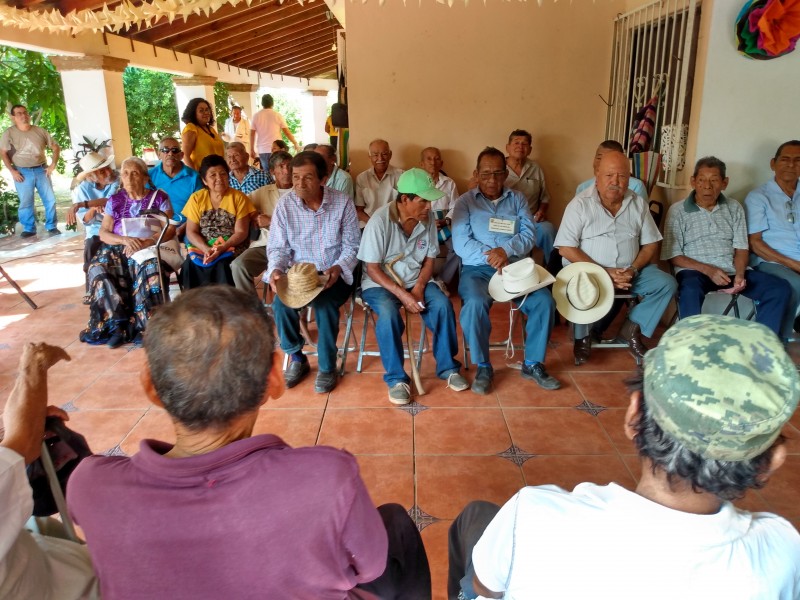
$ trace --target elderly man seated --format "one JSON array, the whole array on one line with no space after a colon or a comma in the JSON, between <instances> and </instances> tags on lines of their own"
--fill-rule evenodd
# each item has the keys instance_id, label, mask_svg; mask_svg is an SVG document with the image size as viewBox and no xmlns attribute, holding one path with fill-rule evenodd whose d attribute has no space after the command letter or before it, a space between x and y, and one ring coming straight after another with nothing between
<instances>
[{"instance_id":1,"label":"elderly man seated","mask_svg":"<svg viewBox=\"0 0 800 600\"><path fill-rule=\"evenodd\" d=\"M453 241L455 250L462 260L463 265L459 285L459 293L463 303L460 315L460 321L473 363L478 366L472 389L476 394L488 394L495 374L489 358L489 338L492 326L489 315L493 299L489 292L489 283L493 276L510 264L528 256L534 246L534 226L527 202L522 194L504 187L507 174L504 154L496 148L488 147L479 154L474 175L479 185L461 196L455 206L453 220ZM543 287L525 296L525 301L516 300L520 310L526 317L525 359L521 373L523 378L532 380L544 389L553 390L560 388L559 381L547 373L544 364L548 338L553 325L554 303L549 291Z\"/></svg>"},{"instance_id":2,"label":"elderly man seated","mask_svg":"<svg viewBox=\"0 0 800 600\"><path fill-rule=\"evenodd\" d=\"M68 488L68 504L75 519L82 527L100 580L102 598L253 598L430 598L430 575L419 532L403 508L395 504L375 508L360 476L356 459L347 452L327 447L292 448L275 435L252 435L262 405L283 392L283 380L275 351L274 324L257 298L227 285L188 291L154 317L145 342L146 359L141 378L148 400L163 408L174 429L175 445L146 439L134 456L99 456L86 458L73 473Z\"/></svg>"},{"instance_id":3,"label":"elderly man seated","mask_svg":"<svg viewBox=\"0 0 800 600\"><path fill-rule=\"evenodd\" d=\"M668 212L661 258L670 261L675 270L679 288L678 295L679 315L683 318L700 313L705 296L708 292L720 290L732 293L739 293L757 302L756 321L765 325L779 335L782 320L791 296L791 290L787 281L766 273L747 269L749 255L744 208L737 201L726 197L723 193L728 184L725 163L715 157L705 157L697 161L691 181L693 190L686 199L673 205Z\"/></svg>"},{"instance_id":4,"label":"elderly man seated","mask_svg":"<svg viewBox=\"0 0 800 600\"><path fill-rule=\"evenodd\" d=\"M422 150L420 158L420 166L431 178L437 190L442 192L443 196L431 204L431 209L436 217L437 234L440 246L444 246L445 258L444 263L440 269L435 268L436 273L444 283L449 284L457 274L460 264L453 248L451 227L454 207L459 195L454 181L441 171L444 164L440 150L435 147L429 147Z\"/></svg>"},{"instance_id":5,"label":"elderly man seated","mask_svg":"<svg viewBox=\"0 0 800 600\"><path fill-rule=\"evenodd\" d=\"M229 184L232 189L238 190L247 195L249 195L256 190L275 182L268 171L256 169L248 164L248 154L243 143L239 142L233 142L227 145L226 154L226 161L230 169L229 178Z\"/></svg>"},{"instance_id":6,"label":"elderly man seated","mask_svg":"<svg viewBox=\"0 0 800 600\"><path fill-rule=\"evenodd\" d=\"M159 150L160 163L149 169L150 182L154 188L163 190L168 196L174 211L173 219L179 223L176 230L177 237L183 240L185 236L187 220L182 212L192 194L203 189L203 183L197 171L185 165L182 161L184 156L180 141L173 137L165 137L160 141Z\"/></svg>"},{"instance_id":7,"label":"elderly man seated","mask_svg":"<svg viewBox=\"0 0 800 600\"><path fill-rule=\"evenodd\" d=\"M420 315L424 323L433 333L433 348L437 377L446 380L448 387L457 391L464 391L469 385L459 372L461 365L454 357L459 350L453 306L437 285L431 282L434 258L439 254L435 222L429 218L431 203L442 197L443 193L435 188L431 179L422 169L414 168L403 173L398 180L398 196L396 200L376 211L364 230L358 256L365 264L365 273L361 284L363 299L377 313L376 336L385 373L384 380L389 387L389 401L395 404L407 404L410 400L410 380L403 367L403 350L402 335L404 327L399 311L401 305L408 313Z\"/></svg>"},{"instance_id":8,"label":"elderly man seated","mask_svg":"<svg viewBox=\"0 0 800 600\"><path fill-rule=\"evenodd\" d=\"M348 172L338 167L336 163L336 151L333 145L327 144L318 144L313 150L320 154L325 160L328 167L328 176L325 185L330 188L345 193L351 200L355 198L354 186L352 178Z\"/></svg>"},{"instance_id":9,"label":"elderly man seated","mask_svg":"<svg viewBox=\"0 0 800 600\"><path fill-rule=\"evenodd\" d=\"M390 165L392 152L387 141L380 139L375 139L369 145L369 157L372 167L358 175L356 179L356 190L355 203L358 213L359 222L366 223L374 212L379 208L386 205L395 198L397 180L404 170Z\"/></svg>"},{"instance_id":10,"label":"elderly man seated","mask_svg":"<svg viewBox=\"0 0 800 600\"><path fill-rule=\"evenodd\" d=\"M760 324L714 315L698 315L678 322L646 356L643 372L632 384L632 393L624 421L624 433L633 442L641 464L641 475L633 492L613 483L604 486L583 482L570 491L551 485L525 487L501 508L488 502L470 503L450 528L449 598L559 598L672 599L676 598L777 599L797 598L800 590L800 535L789 522L772 513L743 511L732 504L749 490L763 488L788 455L780 432L797 408L800 386L797 369L774 333Z\"/></svg>"},{"instance_id":11,"label":"elderly man seated","mask_svg":"<svg viewBox=\"0 0 800 600\"><path fill-rule=\"evenodd\" d=\"M257 210L257 214L251 216L252 222L258 226L259 236L257 240L251 242L249 247L231 263L231 272L235 286L244 291L254 291L254 278L267 269L267 259L266 248L269 237L269 228L274 209L280 199L291 191L292 187L291 174L291 155L284 151L277 151L270 154L269 165L270 176L275 182L259 188L250 194L250 198Z\"/></svg>"},{"instance_id":12,"label":"elderly man seated","mask_svg":"<svg viewBox=\"0 0 800 600\"><path fill-rule=\"evenodd\" d=\"M64 539L66 535L56 537L50 534L60 533L48 522L47 535L32 534L25 528L34 508L33 493L24 468L39 457L45 432L46 417L53 416L68 420L69 416L63 410L47 405L47 371L58 362L70 358L63 349L42 343L27 343L23 347L18 369L19 375L3 409L3 430L0 443L0 505L2 512L0 523L0 598L20 600L37 600L49 598L63 600L87 600L99 597L97 581L86 546Z\"/></svg>"},{"instance_id":13,"label":"elderly man seated","mask_svg":"<svg viewBox=\"0 0 800 600\"><path fill-rule=\"evenodd\" d=\"M506 147L508 176L506 184L510 189L520 191L526 199L535 225L535 245L543 250L545 265L549 261L553 246L553 242L555 235L555 228L547 219L547 211L549 207L550 198L545 183L544 174L540 166L529 158L532 151L532 137L530 133L524 130L515 130L510 133Z\"/></svg>"},{"instance_id":14,"label":"elderly man seated","mask_svg":"<svg viewBox=\"0 0 800 600\"><path fill-rule=\"evenodd\" d=\"M598 147L593 162L593 170L596 169L599 162L606 153L613 152L624 153L623 146L615 140L604 140ZM629 179L629 189L634 193L641 197L648 202L649 197L645 183L639 179L632 176ZM576 191L576 195L595 184L595 176L578 185Z\"/></svg>"},{"instance_id":15,"label":"elderly man seated","mask_svg":"<svg viewBox=\"0 0 800 600\"><path fill-rule=\"evenodd\" d=\"M651 262L655 256L661 236L645 201L628 189L629 175L628 161L624 154L612 151L604 154L595 169L596 184L576 196L567 206L555 242L566 265L573 262L592 262L604 267L613 280L615 288L643 298L630 312L620 331L634 358L640 361L647 349L639 335L652 336L677 287L675 280ZM589 360L592 340L587 327L575 327L574 357L577 366ZM595 330L592 335L599 337L603 332Z\"/></svg>"},{"instance_id":16,"label":"elderly man seated","mask_svg":"<svg viewBox=\"0 0 800 600\"><path fill-rule=\"evenodd\" d=\"M315 383L315 393L329 393L337 384L336 364L340 309L353 290L353 276L360 237L354 204L345 194L323 186L327 177L327 165L319 153L303 151L291 160L293 190L281 199L273 213L267 250L268 268L265 278L278 296L272 303L282 350L291 357L285 375L287 388L294 387L310 373L310 366L302 350L304 343L299 324L299 309L308 305L314 309L318 333L318 371ZM309 274L308 264L314 267Z\"/></svg>"}]
</instances>

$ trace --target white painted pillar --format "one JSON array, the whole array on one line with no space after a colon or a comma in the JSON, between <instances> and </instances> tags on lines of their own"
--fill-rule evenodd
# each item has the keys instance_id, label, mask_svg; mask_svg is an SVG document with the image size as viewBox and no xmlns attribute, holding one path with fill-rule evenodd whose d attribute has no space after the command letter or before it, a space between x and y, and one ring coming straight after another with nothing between
<instances>
[{"instance_id":1,"label":"white painted pillar","mask_svg":"<svg viewBox=\"0 0 800 600\"><path fill-rule=\"evenodd\" d=\"M212 110L212 114L216 115L214 99L214 88L217 78L209 76L195 76L191 77L173 77L173 83L175 88L179 122L182 130L184 125L181 119L183 112L189 101L195 98L204 98L209 104ZM214 125L219 130L224 129L224 123Z\"/></svg>"},{"instance_id":2,"label":"white painted pillar","mask_svg":"<svg viewBox=\"0 0 800 600\"><path fill-rule=\"evenodd\" d=\"M304 110L303 119L303 135L304 143L329 143L329 138L324 128L327 117L327 90L307 90L311 100L307 114Z\"/></svg>"},{"instance_id":3,"label":"white painted pillar","mask_svg":"<svg viewBox=\"0 0 800 600\"><path fill-rule=\"evenodd\" d=\"M117 165L132 154L130 135L123 85L122 74L128 64L127 60L106 56L53 56L49 58L60 74L64 93L71 141L74 149L78 149L78 144L83 142L83 136L99 142L110 138Z\"/></svg>"},{"instance_id":4,"label":"white painted pillar","mask_svg":"<svg viewBox=\"0 0 800 600\"><path fill-rule=\"evenodd\" d=\"M260 108L260 103L256 93L259 87L257 84L227 84L228 89L233 99L243 109L249 120Z\"/></svg>"}]
</instances>

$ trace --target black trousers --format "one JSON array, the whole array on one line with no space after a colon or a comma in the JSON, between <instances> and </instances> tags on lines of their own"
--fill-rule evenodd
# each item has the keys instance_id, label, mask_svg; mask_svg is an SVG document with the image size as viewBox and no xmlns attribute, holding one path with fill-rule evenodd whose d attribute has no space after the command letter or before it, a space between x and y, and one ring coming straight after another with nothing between
<instances>
[{"instance_id":1,"label":"black trousers","mask_svg":"<svg viewBox=\"0 0 800 600\"><path fill-rule=\"evenodd\" d=\"M448 600L458 600L459 593L463 591L465 598L471 600L477 597L472 584L475 573L472 561L472 551L488 525L500 510L498 505L485 501L474 501L467 505L454 521L449 530L449 539L448 550L449 560L448 583Z\"/></svg>"}]
</instances>

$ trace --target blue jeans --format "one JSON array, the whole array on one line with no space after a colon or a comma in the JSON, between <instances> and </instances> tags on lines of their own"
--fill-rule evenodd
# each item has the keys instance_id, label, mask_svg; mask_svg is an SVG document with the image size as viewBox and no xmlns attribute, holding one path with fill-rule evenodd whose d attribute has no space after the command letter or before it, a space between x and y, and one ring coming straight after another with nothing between
<instances>
[{"instance_id":1,"label":"blue jeans","mask_svg":"<svg viewBox=\"0 0 800 600\"><path fill-rule=\"evenodd\" d=\"M323 291L308 304L314 310L318 333L317 347L319 371L328 373L336 371L337 343L340 321L340 307L346 302L352 291L352 287L339 278L329 289ZM305 342L301 334L299 324L299 310L288 307L281 302L280 298L276 295L273 300L272 308L280 342L281 349L288 354L299 352L302 348Z\"/></svg>"},{"instance_id":2,"label":"blue jeans","mask_svg":"<svg viewBox=\"0 0 800 600\"><path fill-rule=\"evenodd\" d=\"M17 167L24 178L23 182L14 182L19 199L18 218L23 227L24 231L36 233L34 205L34 189L38 192L45 210L45 227L48 231L57 227L56 200L50 179L46 174L46 169L40 166L31 168Z\"/></svg>"},{"instance_id":3,"label":"blue jeans","mask_svg":"<svg viewBox=\"0 0 800 600\"><path fill-rule=\"evenodd\" d=\"M462 307L460 315L460 323L468 346L473 364L489 362L489 339L491 331L491 322L489 316L489 311L494 301L488 291L488 283L496 271L490 266L473 266L465 265L462 270L459 286L459 294L462 299ZM553 325L555 304L549 291L544 287L528 295L520 307L521 297L513 301L526 317L525 361L544 363L548 339Z\"/></svg>"},{"instance_id":4,"label":"blue jeans","mask_svg":"<svg viewBox=\"0 0 800 600\"><path fill-rule=\"evenodd\" d=\"M372 287L362 291L362 298L378 316L376 324L376 336L381 358L385 371L384 380L390 387L400 382L408 383L410 379L404 370L404 355L402 337L405 327L401 314L402 304L396 296L382 287ZM462 365L454 358L458 351L458 344L453 306L437 285L428 282L424 292L424 303L427 309L419 314L426 327L433 331L433 352L436 363L437 378L445 379L453 372L457 372Z\"/></svg>"},{"instance_id":5,"label":"blue jeans","mask_svg":"<svg viewBox=\"0 0 800 600\"><path fill-rule=\"evenodd\" d=\"M268 162L271 155L271 152L267 153L259 153L259 160L261 165L261 169L269 174L269 169Z\"/></svg>"},{"instance_id":6,"label":"blue jeans","mask_svg":"<svg viewBox=\"0 0 800 600\"><path fill-rule=\"evenodd\" d=\"M791 296L791 288L787 281L764 272L749 270L745 272L746 286L742 295L758 303L757 311L755 320L768 327L778 335L781 336L781 323ZM713 283L709 277L695 270L685 269L676 274L679 287L678 305L681 318L700 314L705 295L710 292L719 290L730 286L720 286Z\"/></svg>"},{"instance_id":7,"label":"blue jeans","mask_svg":"<svg viewBox=\"0 0 800 600\"><path fill-rule=\"evenodd\" d=\"M535 246L543 250L545 266L547 265L554 247L555 231L553 224L548 221L534 222Z\"/></svg>"}]
</instances>

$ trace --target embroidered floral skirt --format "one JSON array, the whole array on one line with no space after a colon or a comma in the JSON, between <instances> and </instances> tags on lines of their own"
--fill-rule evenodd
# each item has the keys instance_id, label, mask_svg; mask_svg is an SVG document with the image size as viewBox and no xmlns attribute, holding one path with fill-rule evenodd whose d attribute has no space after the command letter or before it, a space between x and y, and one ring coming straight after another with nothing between
<instances>
[{"instance_id":1,"label":"embroidered floral skirt","mask_svg":"<svg viewBox=\"0 0 800 600\"><path fill-rule=\"evenodd\" d=\"M162 283L159 279L157 263L156 259L147 260L140 264L125 255L125 245L102 245L89 266L87 276L89 282L91 298L89 323L80 337L84 342L103 345L117 328L123 328L128 341L134 340L138 334L144 331L147 321L153 308L162 303Z\"/></svg>"}]
</instances>

